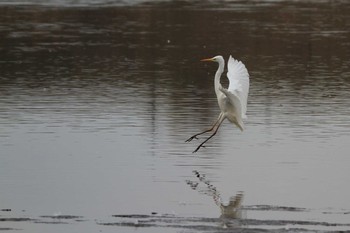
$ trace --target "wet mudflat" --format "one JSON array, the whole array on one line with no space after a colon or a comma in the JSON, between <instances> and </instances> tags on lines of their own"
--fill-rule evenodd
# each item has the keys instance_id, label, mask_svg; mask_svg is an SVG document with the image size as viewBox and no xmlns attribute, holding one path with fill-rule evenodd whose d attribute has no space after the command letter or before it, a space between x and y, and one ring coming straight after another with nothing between
<instances>
[{"instance_id":1,"label":"wet mudflat","mask_svg":"<svg viewBox=\"0 0 350 233\"><path fill-rule=\"evenodd\" d=\"M87 219L82 216L62 215L23 217L1 217L0 220L5 227L1 227L0 231L24 230L26 231L51 230L55 231L75 229L91 232L99 231L106 232L113 232L117 231L130 232L134 231L149 232L231 232L324 232L348 232L350 224L346 223L339 223L321 222L313 220L268 220L244 218L234 218L221 216L220 218L200 217L187 217L174 214L159 214L154 212L148 215L146 214L121 214L109 216L104 216L103 219ZM263 206L250 206L242 207L239 211L279 211L281 214L291 212L300 212L309 210L294 210L297 208L289 207ZM344 212L343 214L350 214Z\"/></svg>"},{"instance_id":2,"label":"wet mudflat","mask_svg":"<svg viewBox=\"0 0 350 233\"><path fill-rule=\"evenodd\" d=\"M294 1L215 2L211 1L48 1L0 1L0 231L51 232L75 231L94 232L262 232L267 231L278 232L333 231L350 230L349 178L350 100L350 31L350 4L345 1L300 2ZM220 54L227 59L230 54L244 62L251 76L251 83L245 131L241 132L228 122L224 122L217 135L196 153L191 153L206 136L185 144L187 138L211 125L219 113L212 82L217 64L202 64L198 60ZM228 82L222 77L223 85Z\"/></svg>"}]
</instances>

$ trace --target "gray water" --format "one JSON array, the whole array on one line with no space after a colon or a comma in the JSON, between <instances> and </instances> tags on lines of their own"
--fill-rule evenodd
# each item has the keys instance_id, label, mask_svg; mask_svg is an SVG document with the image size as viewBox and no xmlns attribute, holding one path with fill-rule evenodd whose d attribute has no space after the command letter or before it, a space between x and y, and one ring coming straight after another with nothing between
<instances>
[{"instance_id":1,"label":"gray water","mask_svg":"<svg viewBox=\"0 0 350 233\"><path fill-rule=\"evenodd\" d=\"M350 4L345 1L302 2L296 1L260 1L254 2L218 1L53 1L0 1L0 230L22 230L26 232L204 232L262 231L266 229L281 231L350 230L349 146L350 138L350 14ZM226 120L217 135L196 153L191 153L206 136L185 144L187 138L210 126L220 114L213 88L213 79L217 64L200 63L200 59L220 54L227 59L230 54L245 63L251 77L246 126L242 132ZM231 197L236 200L234 208L228 204ZM227 85L224 75L221 83Z\"/></svg>"}]
</instances>

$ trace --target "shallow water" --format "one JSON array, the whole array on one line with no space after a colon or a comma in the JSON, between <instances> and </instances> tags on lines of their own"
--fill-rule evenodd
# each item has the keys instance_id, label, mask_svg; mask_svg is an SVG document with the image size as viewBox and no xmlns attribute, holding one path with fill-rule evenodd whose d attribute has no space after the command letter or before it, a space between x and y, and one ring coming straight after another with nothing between
<instances>
[{"instance_id":1,"label":"shallow water","mask_svg":"<svg viewBox=\"0 0 350 233\"><path fill-rule=\"evenodd\" d=\"M349 177L350 101L349 4L345 2L286 2L272 1L249 3L236 2L136 1L53 1L0 2L0 149L0 230L22 229L28 232L48 231L52 232L73 231L117 231L130 232L140 228L145 232L207 231L212 232L234 231L249 228L259 231L265 229L350 230ZM212 82L217 64L202 64L198 60L218 54L226 57L231 54L245 63L251 76L251 83L245 132L241 132L228 122L224 122L217 135L195 154L191 153L203 139L185 143L188 137L210 126L219 114ZM228 205L231 197L240 198L235 209ZM224 76L221 81L227 86Z\"/></svg>"}]
</instances>

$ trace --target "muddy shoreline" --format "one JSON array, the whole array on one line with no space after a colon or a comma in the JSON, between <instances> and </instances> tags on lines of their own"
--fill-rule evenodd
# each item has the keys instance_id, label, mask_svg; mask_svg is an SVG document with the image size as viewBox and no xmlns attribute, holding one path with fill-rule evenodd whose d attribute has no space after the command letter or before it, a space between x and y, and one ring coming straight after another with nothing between
<instances>
[{"instance_id":1,"label":"muddy shoreline","mask_svg":"<svg viewBox=\"0 0 350 233\"><path fill-rule=\"evenodd\" d=\"M350 228L350 224L315 221L287 220L267 220L243 218L244 219L237 219L221 217L217 218L180 216L172 214L160 214L153 212L150 214L117 214L109 216L105 219L101 218L91 219L83 216L69 215L48 215L28 217L28 215L22 216L12 216L10 211L0 214L1 231L14 231L21 230L25 231L30 224L49 225L53 226L62 224L72 226L80 224L94 224L101 227L108 227L112 229L116 227L139 229L150 228L163 228L172 229L176 232L178 229L187 230L194 232L317 232L349 232ZM280 207L263 205L265 206L253 206L241 207L247 211L257 210L260 211L293 211L291 212L309 211L305 209L293 207ZM335 213L347 215L350 212L345 212L341 213ZM16 228L16 224L21 225ZM12 227L6 225L12 225Z\"/></svg>"}]
</instances>

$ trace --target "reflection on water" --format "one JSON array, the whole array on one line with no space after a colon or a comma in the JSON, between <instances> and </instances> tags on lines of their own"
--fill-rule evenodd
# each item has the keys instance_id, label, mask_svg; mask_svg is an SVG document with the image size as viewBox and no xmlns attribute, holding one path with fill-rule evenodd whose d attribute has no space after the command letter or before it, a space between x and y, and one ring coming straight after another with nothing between
<instances>
[{"instance_id":1,"label":"reflection on water","mask_svg":"<svg viewBox=\"0 0 350 233\"><path fill-rule=\"evenodd\" d=\"M349 92L350 83L349 30L349 4L345 2L233 2L139 1L110 3L106 1L79 1L71 7L72 1L30 1L36 4L0 3L0 153L0 209L12 209L1 212L1 216L33 219L37 216L81 216L85 219L102 219L101 223L112 223L104 216L136 214L164 213L188 220L187 217L212 218L215 225L223 209L217 209L218 202L208 201L208 197L188 188L185 180L192 180L193 170L206 175L206 180L220 191L220 199L227 200L244 192L244 210L248 213L243 226L269 225L307 221L308 229L349 229L347 215L350 207L346 200L350 194L348 183L348 150L350 113ZM184 142L187 137L215 120L219 111L213 87L214 67L199 63L199 59L220 54L227 58L231 54L245 63L252 76L245 131L241 132L226 121L216 136L206 147L193 156L193 146ZM38 230L32 220L19 223L8 221L6 227L34 232ZM89 220L85 229L92 225L98 230L102 227ZM311 224L313 220L331 225ZM299 207L308 211L289 211Z\"/></svg>"},{"instance_id":2,"label":"reflection on water","mask_svg":"<svg viewBox=\"0 0 350 233\"><path fill-rule=\"evenodd\" d=\"M239 191L235 196L230 197L228 204L225 204L222 199L219 190L213 185L212 185L210 181L206 179L206 176L195 170L193 172L198 179L199 182L188 180L186 182L192 189L211 197L212 197L215 203L220 209L221 214L220 217L222 221L222 225L224 228L231 227L239 227L236 222L231 221L234 219L242 219L242 205L244 193ZM201 184L205 186L201 188ZM231 224L235 222L237 224Z\"/></svg>"}]
</instances>

